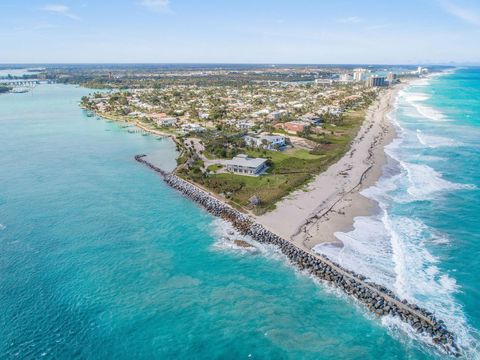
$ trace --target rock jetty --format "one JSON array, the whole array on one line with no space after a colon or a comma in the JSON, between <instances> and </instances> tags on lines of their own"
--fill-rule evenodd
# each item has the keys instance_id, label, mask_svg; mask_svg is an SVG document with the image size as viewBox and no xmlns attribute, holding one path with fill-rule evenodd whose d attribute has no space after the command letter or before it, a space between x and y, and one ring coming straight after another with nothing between
<instances>
[{"instance_id":1,"label":"rock jetty","mask_svg":"<svg viewBox=\"0 0 480 360\"><path fill-rule=\"evenodd\" d=\"M292 264L316 277L341 289L347 294L355 298L379 317L389 315L400 319L411 326L418 333L429 336L434 344L449 354L456 356L461 355L456 343L455 335L447 329L443 321L438 319L429 311L399 298L390 290L378 284L367 281L365 277L345 268L324 256L301 248L275 234L256 222L249 216L240 212L193 184L173 174L169 174L148 162L144 159L145 155L138 155L134 158L162 175L166 183L203 207L210 213L231 223L235 229L243 235L247 235L260 243L271 244L277 247L289 260Z\"/></svg>"}]
</instances>

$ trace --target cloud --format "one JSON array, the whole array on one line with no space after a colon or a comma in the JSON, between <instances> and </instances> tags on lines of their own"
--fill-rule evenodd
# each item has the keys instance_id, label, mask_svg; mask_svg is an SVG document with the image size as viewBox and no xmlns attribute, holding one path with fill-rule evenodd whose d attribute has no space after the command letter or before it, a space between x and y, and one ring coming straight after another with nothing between
<instances>
[{"instance_id":1,"label":"cloud","mask_svg":"<svg viewBox=\"0 0 480 360\"><path fill-rule=\"evenodd\" d=\"M363 19L357 16L350 16L352 17L341 18L337 19L337 22L342 23L359 23L363 21Z\"/></svg>"},{"instance_id":2,"label":"cloud","mask_svg":"<svg viewBox=\"0 0 480 360\"><path fill-rule=\"evenodd\" d=\"M140 4L152 11L159 12L164 12L169 11L169 8L170 0L140 0Z\"/></svg>"},{"instance_id":3,"label":"cloud","mask_svg":"<svg viewBox=\"0 0 480 360\"><path fill-rule=\"evenodd\" d=\"M447 0L440 0L439 2L442 8L448 13L468 23L475 25L480 26L480 14L474 10L470 8L463 7L451 1Z\"/></svg>"},{"instance_id":4,"label":"cloud","mask_svg":"<svg viewBox=\"0 0 480 360\"><path fill-rule=\"evenodd\" d=\"M68 6L61 4L47 4L41 8L41 10L65 16L75 20L79 20L81 18L80 17L73 13Z\"/></svg>"}]
</instances>

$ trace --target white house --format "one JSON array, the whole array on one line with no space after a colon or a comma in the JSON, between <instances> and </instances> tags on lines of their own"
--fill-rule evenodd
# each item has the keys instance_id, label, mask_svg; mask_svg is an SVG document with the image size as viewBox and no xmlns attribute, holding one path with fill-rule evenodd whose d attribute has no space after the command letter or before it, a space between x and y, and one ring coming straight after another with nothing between
<instances>
[{"instance_id":1,"label":"white house","mask_svg":"<svg viewBox=\"0 0 480 360\"><path fill-rule=\"evenodd\" d=\"M257 111L251 114L252 117L256 118L263 115L267 115L271 112L267 109L263 109L258 111Z\"/></svg>"},{"instance_id":2,"label":"white house","mask_svg":"<svg viewBox=\"0 0 480 360\"><path fill-rule=\"evenodd\" d=\"M225 162L226 167L227 171L243 175L256 176L260 174L267 169L267 159L261 158L251 158L244 154L240 154L232 159Z\"/></svg>"},{"instance_id":3,"label":"white house","mask_svg":"<svg viewBox=\"0 0 480 360\"><path fill-rule=\"evenodd\" d=\"M162 118L155 118L154 121L157 125L163 127L167 127L174 126L177 122L177 118L173 117L166 117Z\"/></svg>"},{"instance_id":4,"label":"white house","mask_svg":"<svg viewBox=\"0 0 480 360\"><path fill-rule=\"evenodd\" d=\"M285 110L277 110L279 111L274 111L268 115L269 118L275 120L279 120L283 114L285 114L288 112Z\"/></svg>"},{"instance_id":5,"label":"white house","mask_svg":"<svg viewBox=\"0 0 480 360\"><path fill-rule=\"evenodd\" d=\"M271 150L278 149L284 147L286 143L285 140L285 136L279 135L271 135L263 134L257 137L251 136L245 136L244 139L247 146L249 146Z\"/></svg>"},{"instance_id":6,"label":"white house","mask_svg":"<svg viewBox=\"0 0 480 360\"><path fill-rule=\"evenodd\" d=\"M243 120L238 122L235 125L238 129L243 130L249 130L256 125L254 123L250 121Z\"/></svg>"},{"instance_id":7,"label":"white house","mask_svg":"<svg viewBox=\"0 0 480 360\"><path fill-rule=\"evenodd\" d=\"M183 131L190 132L201 132L205 130L201 125L193 123L188 123L186 124L182 124L181 127Z\"/></svg>"},{"instance_id":8,"label":"white house","mask_svg":"<svg viewBox=\"0 0 480 360\"><path fill-rule=\"evenodd\" d=\"M337 116L341 114L342 113L342 109L338 107L334 106L322 106L319 110L318 112L323 115L325 114L329 114L335 116Z\"/></svg>"}]
</instances>

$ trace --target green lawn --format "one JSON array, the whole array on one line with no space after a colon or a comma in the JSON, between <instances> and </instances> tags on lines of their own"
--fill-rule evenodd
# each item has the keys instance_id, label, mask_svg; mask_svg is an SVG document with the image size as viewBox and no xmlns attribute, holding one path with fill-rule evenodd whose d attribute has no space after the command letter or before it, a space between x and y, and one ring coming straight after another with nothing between
<instances>
[{"instance_id":1,"label":"green lawn","mask_svg":"<svg viewBox=\"0 0 480 360\"><path fill-rule=\"evenodd\" d=\"M223 168L223 166L219 164L215 164L208 166L207 169L208 170L212 172L214 172L222 168Z\"/></svg>"},{"instance_id":2,"label":"green lawn","mask_svg":"<svg viewBox=\"0 0 480 360\"><path fill-rule=\"evenodd\" d=\"M246 152L249 156L254 157L261 157L270 159L274 162L279 162L287 159L294 158L306 160L310 160L317 159L321 158L321 155L310 154L307 150L303 149L298 149L292 148L294 149L288 149L284 151L257 150L249 150Z\"/></svg>"},{"instance_id":3,"label":"green lawn","mask_svg":"<svg viewBox=\"0 0 480 360\"><path fill-rule=\"evenodd\" d=\"M210 176L204 180L204 185L217 193L222 193L234 202L243 206L248 206L250 198L255 195L262 201L256 212L261 213L271 208L275 202L282 198L286 194L303 184L310 177L307 173L303 173L284 175L264 175L256 177L236 175L236 174L223 173Z\"/></svg>"},{"instance_id":4,"label":"green lawn","mask_svg":"<svg viewBox=\"0 0 480 360\"><path fill-rule=\"evenodd\" d=\"M322 155L319 155L311 154L308 150L304 149L289 149L285 151L285 154L287 154L293 157L306 160L311 160L318 159L322 157Z\"/></svg>"}]
</instances>

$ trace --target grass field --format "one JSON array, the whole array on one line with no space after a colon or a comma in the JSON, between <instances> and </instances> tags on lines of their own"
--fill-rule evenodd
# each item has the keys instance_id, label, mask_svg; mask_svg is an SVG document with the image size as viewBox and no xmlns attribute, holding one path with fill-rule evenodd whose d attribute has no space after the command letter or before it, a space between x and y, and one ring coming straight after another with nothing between
<instances>
[{"instance_id":1,"label":"grass field","mask_svg":"<svg viewBox=\"0 0 480 360\"><path fill-rule=\"evenodd\" d=\"M224 167L223 166L218 164L215 164L208 166L207 169L208 170L212 172L215 172L220 169Z\"/></svg>"}]
</instances>

